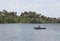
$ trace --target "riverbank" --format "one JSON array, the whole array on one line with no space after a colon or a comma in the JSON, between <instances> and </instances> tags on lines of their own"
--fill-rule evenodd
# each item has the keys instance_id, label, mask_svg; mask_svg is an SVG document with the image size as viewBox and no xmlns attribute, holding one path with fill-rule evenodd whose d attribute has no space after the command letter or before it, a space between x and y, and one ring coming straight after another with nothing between
<instances>
[{"instance_id":1,"label":"riverbank","mask_svg":"<svg viewBox=\"0 0 60 41\"><path fill-rule=\"evenodd\" d=\"M0 12L0 23L4 24L7 23L34 23L32 24L36 23L40 24L38 23L60 23L60 19L48 17L37 13L35 12L29 11L31 12L24 11L26 12L22 12L20 16L17 15L17 12L9 12L5 10L1 11Z\"/></svg>"}]
</instances>

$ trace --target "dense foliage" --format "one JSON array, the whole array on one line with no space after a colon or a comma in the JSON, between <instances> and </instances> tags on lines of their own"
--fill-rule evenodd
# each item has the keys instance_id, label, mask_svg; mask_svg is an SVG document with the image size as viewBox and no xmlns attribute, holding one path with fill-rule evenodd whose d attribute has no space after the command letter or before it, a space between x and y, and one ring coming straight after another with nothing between
<instances>
[{"instance_id":1,"label":"dense foliage","mask_svg":"<svg viewBox=\"0 0 60 41\"><path fill-rule=\"evenodd\" d=\"M31 12L24 11L26 12L22 12L20 16L17 15L17 12L9 12L5 10L1 11L0 12L0 23L60 23L60 19L52 18L44 16L45 15L38 14L35 12L29 11Z\"/></svg>"}]
</instances>

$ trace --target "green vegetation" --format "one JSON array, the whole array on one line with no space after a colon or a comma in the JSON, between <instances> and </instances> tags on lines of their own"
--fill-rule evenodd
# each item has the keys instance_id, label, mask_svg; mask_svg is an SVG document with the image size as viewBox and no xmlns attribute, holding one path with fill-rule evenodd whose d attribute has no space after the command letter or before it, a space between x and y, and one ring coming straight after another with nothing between
<instances>
[{"instance_id":1,"label":"green vegetation","mask_svg":"<svg viewBox=\"0 0 60 41\"><path fill-rule=\"evenodd\" d=\"M22 12L20 16L17 15L17 12L9 12L5 10L1 11L0 12L0 23L60 23L60 19L55 18L51 18L40 14L38 14L35 12L29 11L31 12L24 11L26 12Z\"/></svg>"}]
</instances>

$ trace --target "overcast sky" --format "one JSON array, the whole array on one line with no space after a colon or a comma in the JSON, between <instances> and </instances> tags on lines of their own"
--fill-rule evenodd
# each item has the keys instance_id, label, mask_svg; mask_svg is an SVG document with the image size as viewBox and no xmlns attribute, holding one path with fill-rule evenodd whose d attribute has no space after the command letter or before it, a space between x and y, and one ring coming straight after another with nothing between
<instances>
[{"instance_id":1,"label":"overcast sky","mask_svg":"<svg viewBox=\"0 0 60 41\"><path fill-rule=\"evenodd\" d=\"M28 11L34 11L38 13L42 13L40 14L51 17L60 17L60 0L0 0L0 10L3 10L4 9L8 11L17 11L18 12L18 16L21 12Z\"/></svg>"}]
</instances>

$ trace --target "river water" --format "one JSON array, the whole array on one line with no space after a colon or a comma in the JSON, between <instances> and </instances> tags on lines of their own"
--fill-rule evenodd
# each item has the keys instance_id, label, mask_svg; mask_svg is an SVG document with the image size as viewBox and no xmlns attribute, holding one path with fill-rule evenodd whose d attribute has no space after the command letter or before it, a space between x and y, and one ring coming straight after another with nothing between
<instances>
[{"instance_id":1,"label":"river water","mask_svg":"<svg viewBox=\"0 0 60 41\"><path fill-rule=\"evenodd\" d=\"M0 24L0 41L60 41L60 24L24 24L21 23L17 24ZM33 28L36 26L37 26L40 25L41 27L46 26L46 29L42 30L41 28L41 30L37 30Z\"/></svg>"}]
</instances>

